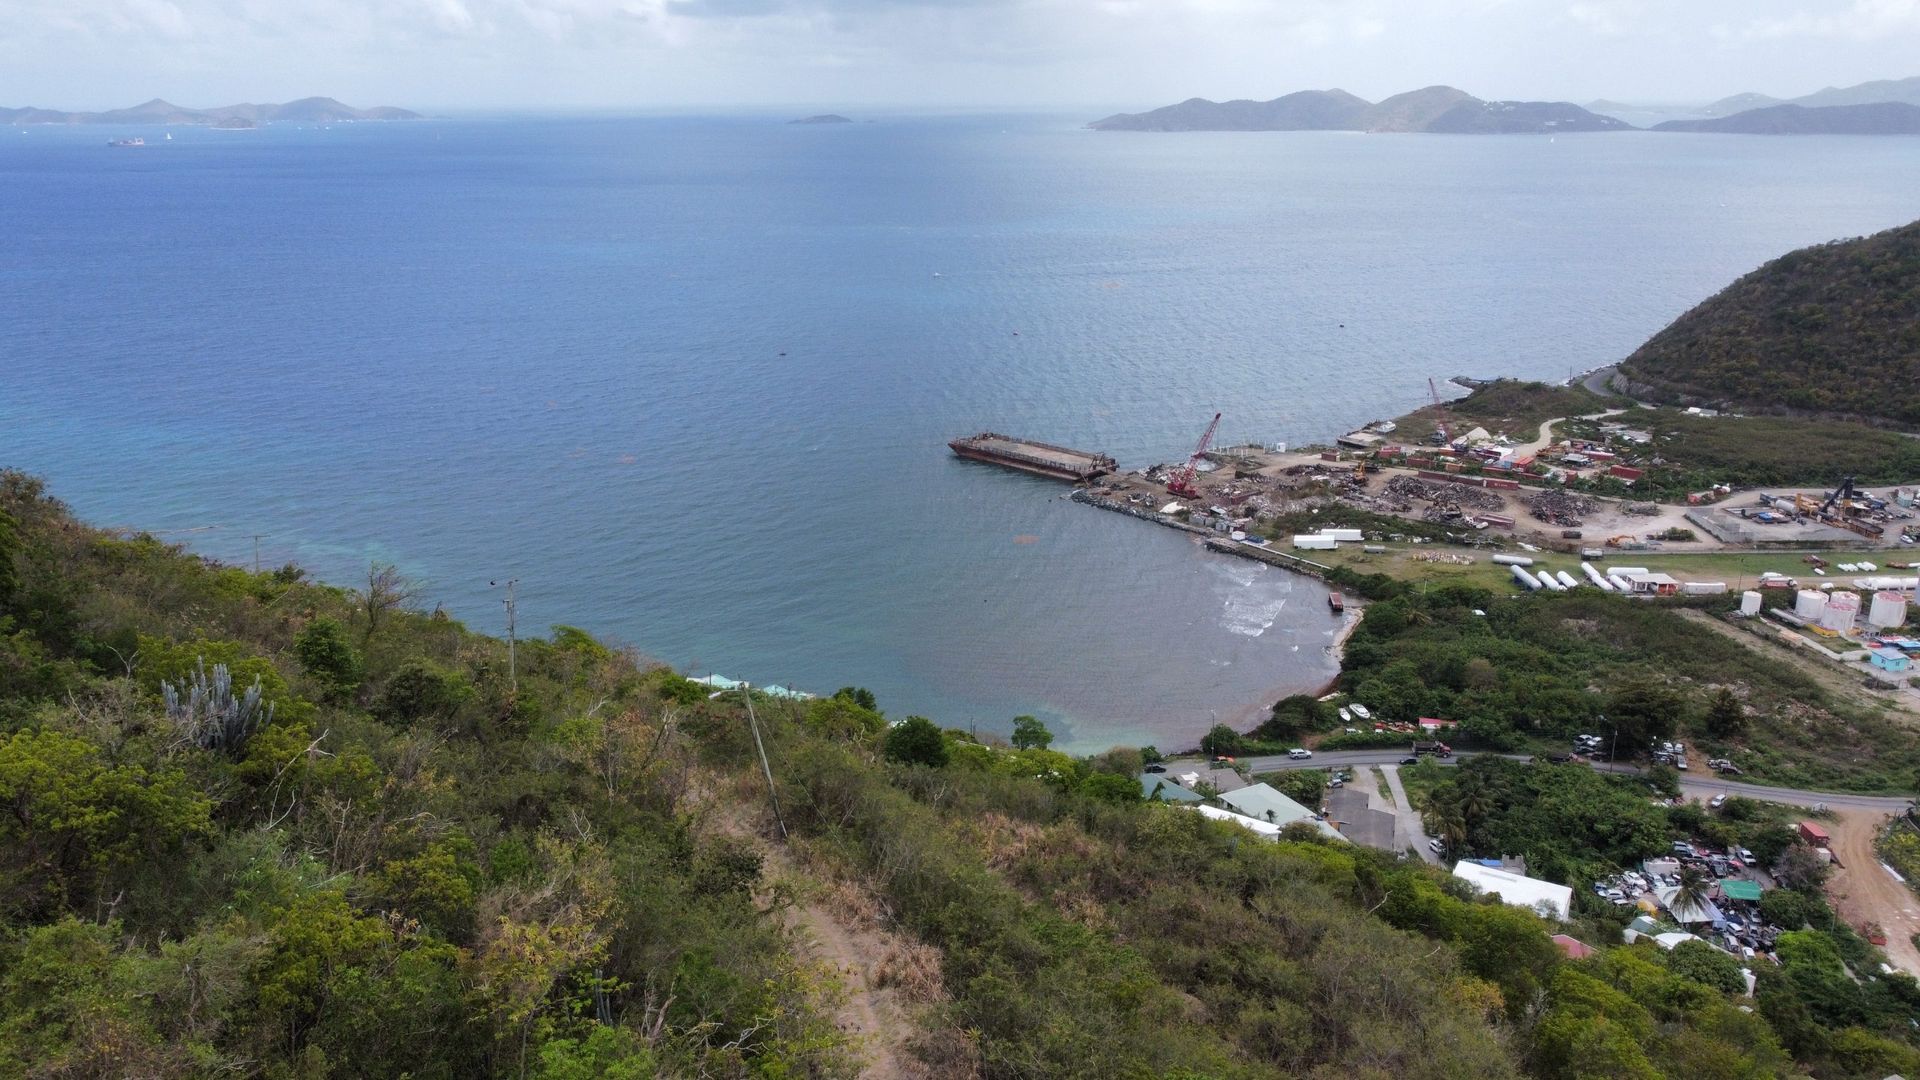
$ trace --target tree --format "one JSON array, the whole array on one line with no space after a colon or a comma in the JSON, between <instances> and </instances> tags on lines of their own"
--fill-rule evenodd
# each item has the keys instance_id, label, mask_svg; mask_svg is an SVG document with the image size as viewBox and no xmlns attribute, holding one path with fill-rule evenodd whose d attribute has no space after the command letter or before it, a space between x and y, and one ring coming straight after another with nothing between
<instances>
[{"instance_id":1,"label":"tree","mask_svg":"<svg viewBox=\"0 0 1920 1080\"><path fill-rule=\"evenodd\" d=\"M941 768L948 763L949 755L945 740L939 728L930 720L917 716L909 716L889 730L885 740L884 752L887 759L904 764Z\"/></svg>"},{"instance_id":2,"label":"tree","mask_svg":"<svg viewBox=\"0 0 1920 1080\"><path fill-rule=\"evenodd\" d=\"M1667 967L1675 973L1726 993L1739 993L1745 990L1745 981L1740 970L1740 964L1729 955L1701 940L1683 941L1666 955Z\"/></svg>"},{"instance_id":3,"label":"tree","mask_svg":"<svg viewBox=\"0 0 1920 1080\"><path fill-rule=\"evenodd\" d=\"M1017 749L1048 749L1055 737L1041 721L1030 715L1022 715L1014 718L1011 743Z\"/></svg>"},{"instance_id":4,"label":"tree","mask_svg":"<svg viewBox=\"0 0 1920 1080\"><path fill-rule=\"evenodd\" d=\"M1811 888L1824 881L1830 869L1829 860L1804 843L1794 843L1782 853L1773 871L1776 881L1793 888Z\"/></svg>"},{"instance_id":5,"label":"tree","mask_svg":"<svg viewBox=\"0 0 1920 1080\"><path fill-rule=\"evenodd\" d=\"M849 701L863 709L878 713L877 700L874 694L868 688L847 686L840 688L832 697Z\"/></svg>"},{"instance_id":6,"label":"tree","mask_svg":"<svg viewBox=\"0 0 1920 1080\"><path fill-rule=\"evenodd\" d=\"M5 613L13 596L19 591L19 577L17 560L21 547L15 520L3 510L0 510L0 613Z\"/></svg>"},{"instance_id":7,"label":"tree","mask_svg":"<svg viewBox=\"0 0 1920 1080\"><path fill-rule=\"evenodd\" d=\"M359 684L361 677L361 662L351 645L343 627L334 619L323 617L313 620L295 636L293 652L309 676L321 685L329 697L340 697L350 692Z\"/></svg>"},{"instance_id":8,"label":"tree","mask_svg":"<svg viewBox=\"0 0 1920 1080\"><path fill-rule=\"evenodd\" d=\"M1080 791L1091 798L1102 801L1122 804L1140 802L1143 797L1142 787L1136 779L1109 773L1097 773L1086 778L1080 786Z\"/></svg>"},{"instance_id":9,"label":"tree","mask_svg":"<svg viewBox=\"0 0 1920 1080\"><path fill-rule=\"evenodd\" d=\"M1686 708L1686 700L1680 693L1664 685L1648 680L1638 680L1624 685L1614 691L1608 700L1607 715L1617 726L1621 745L1638 750L1647 749L1654 741L1671 737Z\"/></svg>"},{"instance_id":10,"label":"tree","mask_svg":"<svg viewBox=\"0 0 1920 1080\"><path fill-rule=\"evenodd\" d=\"M390 723L442 718L450 715L471 696L472 690L464 678L425 661L415 660L405 664L390 678L375 702L371 712Z\"/></svg>"},{"instance_id":11,"label":"tree","mask_svg":"<svg viewBox=\"0 0 1920 1080\"><path fill-rule=\"evenodd\" d=\"M1676 889L1669 906L1678 919L1683 911L1689 915L1701 915L1710 901L1716 884L1710 872L1699 863L1688 863L1681 868Z\"/></svg>"},{"instance_id":12,"label":"tree","mask_svg":"<svg viewBox=\"0 0 1920 1080\"><path fill-rule=\"evenodd\" d=\"M369 568L367 589L364 599L367 624L363 641L370 640L379 628L388 612L398 609L405 609L417 599L421 591L420 586L406 577L392 564L371 563Z\"/></svg>"},{"instance_id":13,"label":"tree","mask_svg":"<svg viewBox=\"0 0 1920 1080\"><path fill-rule=\"evenodd\" d=\"M1722 687L1715 694L1709 706L1706 719L1708 731L1716 737L1726 738L1738 735L1746 730L1747 720L1746 711L1730 688Z\"/></svg>"},{"instance_id":14,"label":"tree","mask_svg":"<svg viewBox=\"0 0 1920 1080\"><path fill-rule=\"evenodd\" d=\"M1243 740L1241 735L1226 724L1216 724L1203 737L1200 744L1200 749L1207 754L1217 756L1230 756L1238 753L1243 748Z\"/></svg>"}]
</instances>

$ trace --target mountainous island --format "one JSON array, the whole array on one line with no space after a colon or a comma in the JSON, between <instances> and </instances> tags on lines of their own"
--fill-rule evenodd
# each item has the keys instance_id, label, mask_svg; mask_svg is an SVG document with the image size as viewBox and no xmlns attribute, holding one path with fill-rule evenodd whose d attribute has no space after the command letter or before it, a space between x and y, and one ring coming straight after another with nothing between
<instances>
[{"instance_id":1,"label":"mountainous island","mask_svg":"<svg viewBox=\"0 0 1920 1080\"><path fill-rule=\"evenodd\" d=\"M185 108L157 98L134 107L97 112L71 112L32 107L16 108L0 107L0 124L15 125L54 124L192 125L229 128L281 123L335 123L423 119L422 114L398 107L385 106L363 109L349 106L329 97L310 97L282 104L239 104L207 109Z\"/></svg>"},{"instance_id":2,"label":"mountainous island","mask_svg":"<svg viewBox=\"0 0 1920 1080\"><path fill-rule=\"evenodd\" d=\"M1619 372L1632 383L1669 398L1755 410L1783 409L1845 415L1908 425L1920 424L1920 221L1871 236L1802 248L1767 263L1681 316L1623 361Z\"/></svg>"},{"instance_id":3,"label":"mountainous island","mask_svg":"<svg viewBox=\"0 0 1920 1080\"><path fill-rule=\"evenodd\" d=\"M1242 99L1220 102L1197 98L1141 113L1122 113L1091 122L1087 127L1104 131L1358 131L1377 133L1509 134L1638 130L1635 125L1613 114L1629 114L1644 123L1667 115L1675 118L1652 126L1651 131L1768 134L1920 134L1920 77L1826 89L1789 102L1753 92L1734 95L1702 107L1635 106L1603 99L1583 106L1565 102L1483 100L1451 86L1432 86L1371 103L1342 89L1300 91L1265 101Z\"/></svg>"},{"instance_id":4,"label":"mountainous island","mask_svg":"<svg viewBox=\"0 0 1920 1080\"><path fill-rule=\"evenodd\" d=\"M1453 87L1435 86L1400 94L1373 104L1344 90L1300 91L1268 101L1236 100L1221 103L1199 98L1143 113L1114 115L1088 124L1091 129L1106 131L1258 131L1343 130L1373 132L1504 133L1623 130L1632 126L1567 102L1486 101Z\"/></svg>"},{"instance_id":5,"label":"mountainous island","mask_svg":"<svg viewBox=\"0 0 1920 1080\"><path fill-rule=\"evenodd\" d=\"M1920 106L1899 102L1876 103L1811 107L1795 104L1782 104L1752 109L1728 116L1666 121L1653 126L1653 131L1776 135L1823 134L1907 135L1920 134Z\"/></svg>"}]
</instances>

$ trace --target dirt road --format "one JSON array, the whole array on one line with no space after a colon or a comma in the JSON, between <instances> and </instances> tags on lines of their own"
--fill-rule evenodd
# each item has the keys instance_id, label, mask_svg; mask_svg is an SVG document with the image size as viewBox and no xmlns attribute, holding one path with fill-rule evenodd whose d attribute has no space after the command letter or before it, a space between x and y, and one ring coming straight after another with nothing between
<instances>
[{"instance_id":1,"label":"dirt road","mask_svg":"<svg viewBox=\"0 0 1920 1080\"><path fill-rule=\"evenodd\" d=\"M1868 922L1877 922L1885 931L1888 939L1884 949L1894 967L1920 977L1920 950L1913 945L1912 935L1920 929L1920 898L1883 867L1873 849L1876 831L1886 823L1890 815L1872 810L1842 811L1830 830L1832 849L1842 864L1829 880L1828 891L1840 916L1857 927Z\"/></svg>"}]
</instances>

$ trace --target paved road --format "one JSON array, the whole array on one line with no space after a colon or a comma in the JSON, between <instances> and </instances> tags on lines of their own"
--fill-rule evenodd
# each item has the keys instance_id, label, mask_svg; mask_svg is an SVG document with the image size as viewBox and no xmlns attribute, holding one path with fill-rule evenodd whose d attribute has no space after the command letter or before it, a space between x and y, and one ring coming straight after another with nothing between
<instances>
[{"instance_id":1,"label":"paved road","mask_svg":"<svg viewBox=\"0 0 1920 1080\"><path fill-rule=\"evenodd\" d=\"M1722 793L1782 804L1810 806L1819 802L1837 810L1874 810L1893 813L1903 812L1915 799L1898 796L1880 796L1770 787L1707 775L1682 775L1681 786L1684 795L1706 799ZM1300 768L1331 768L1397 764L1409 755L1404 750L1320 751L1311 758L1298 760L1281 755L1240 759L1240 763L1254 774ZM1607 772L1637 774L1645 770L1633 765L1612 763L1590 763L1593 768ZM1191 760L1167 763L1170 774L1206 766L1205 762ZM1516 760L1528 760L1531 755L1509 754L1503 756ZM1439 759L1442 765L1454 764L1459 758ZM1397 776L1391 778L1397 785Z\"/></svg>"},{"instance_id":2,"label":"paved road","mask_svg":"<svg viewBox=\"0 0 1920 1080\"><path fill-rule=\"evenodd\" d=\"M1381 767L1391 793L1397 822L1407 844L1413 848L1422 859L1430 863L1440 863L1440 856L1430 848L1431 837L1425 832L1422 817L1412 808L1398 773L1399 766L1389 764Z\"/></svg>"}]
</instances>

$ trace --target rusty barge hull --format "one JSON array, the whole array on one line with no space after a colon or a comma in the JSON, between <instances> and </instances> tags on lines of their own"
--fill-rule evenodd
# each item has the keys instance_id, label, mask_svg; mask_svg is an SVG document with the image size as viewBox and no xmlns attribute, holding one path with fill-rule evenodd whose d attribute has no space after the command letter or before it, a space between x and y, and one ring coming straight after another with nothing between
<instances>
[{"instance_id":1,"label":"rusty barge hull","mask_svg":"<svg viewBox=\"0 0 1920 1080\"><path fill-rule=\"evenodd\" d=\"M1075 482L1085 482L1117 471L1117 463L1110 456L987 432L975 436L953 440L947 445L961 458L983 462L1051 478Z\"/></svg>"}]
</instances>

